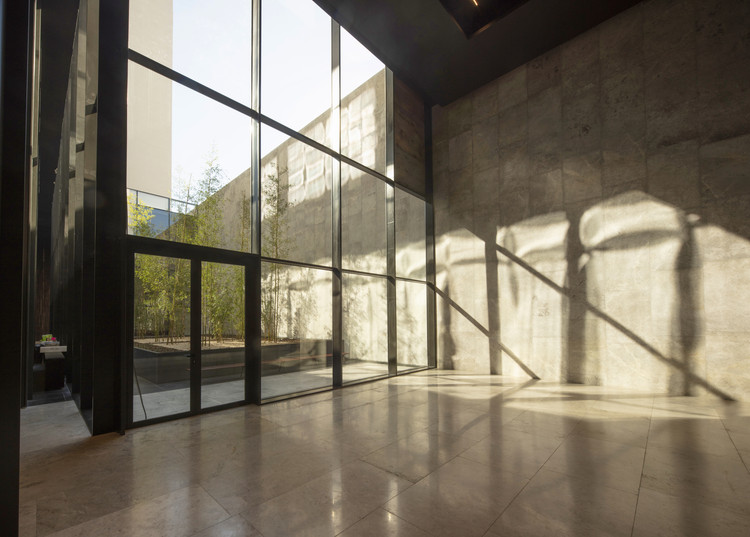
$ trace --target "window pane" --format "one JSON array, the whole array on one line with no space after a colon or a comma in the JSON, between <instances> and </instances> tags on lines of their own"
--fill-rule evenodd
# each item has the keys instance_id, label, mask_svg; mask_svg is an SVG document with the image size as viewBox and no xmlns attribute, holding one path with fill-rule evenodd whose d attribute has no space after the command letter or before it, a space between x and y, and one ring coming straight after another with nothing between
<instances>
[{"instance_id":1,"label":"window pane","mask_svg":"<svg viewBox=\"0 0 750 537\"><path fill-rule=\"evenodd\" d=\"M385 161L386 149L386 89L384 64L342 28L341 33L341 153L381 173L386 173Z\"/></svg>"},{"instance_id":2,"label":"window pane","mask_svg":"<svg viewBox=\"0 0 750 537\"><path fill-rule=\"evenodd\" d=\"M425 202L397 188L395 188L395 201L396 259L396 276L422 280L426 280L426 245Z\"/></svg>"},{"instance_id":3,"label":"window pane","mask_svg":"<svg viewBox=\"0 0 750 537\"><path fill-rule=\"evenodd\" d=\"M418 367L426 367L428 363L427 346L427 297L425 284L396 280L397 297L398 371Z\"/></svg>"},{"instance_id":4,"label":"window pane","mask_svg":"<svg viewBox=\"0 0 750 537\"><path fill-rule=\"evenodd\" d=\"M262 262L261 269L261 319L262 341L261 353L262 367L262 398L269 398L332 385L332 275L329 271Z\"/></svg>"},{"instance_id":5,"label":"window pane","mask_svg":"<svg viewBox=\"0 0 750 537\"><path fill-rule=\"evenodd\" d=\"M261 160L261 198L262 222L261 253L266 257L331 266L331 245L332 213L331 199L332 167L331 157L303 143L291 138L285 138L281 144L264 155ZM269 127L262 126L261 140L277 131Z\"/></svg>"},{"instance_id":6,"label":"window pane","mask_svg":"<svg viewBox=\"0 0 750 537\"><path fill-rule=\"evenodd\" d=\"M190 411L190 359L187 355L190 349L190 260L140 254L135 254L133 363L133 422Z\"/></svg>"},{"instance_id":7,"label":"window pane","mask_svg":"<svg viewBox=\"0 0 750 537\"><path fill-rule=\"evenodd\" d=\"M386 215L385 211L386 183L353 167L342 164L342 267L346 269L385 274L387 269L386 256Z\"/></svg>"},{"instance_id":8,"label":"window pane","mask_svg":"<svg viewBox=\"0 0 750 537\"><path fill-rule=\"evenodd\" d=\"M165 210L169 211L169 199L162 196L158 196L142 192L138 196L138 203L142 205L156 209Z\"/></svg>"},{"instance_id":9,"label":"window pane","mask_svg":"<svg viewBox=\"0 0 750 537\"><path fill-rule=\"evenodd\" d=\"M128 127L127 188L139 191L136 200L131 196L128 201L130 233L180 242L247 251L250 246L251 221L249 207L251 197L250 168L250 149L251 119L233 110L131 62L129 66L128 97ZM156 196L169 200L169 209L164 226L164 215L157 215L156 210L140 201Z\"/></svg>"},{"instance_id":10,"label":"window pane","mask_svg":"<svg viewBox=\"0 0 750 537\"><path fill-rule=\"evenodd\" d=\"M201 349L201 408L245 400L245 307L244 267L218 263L202 262Z\"/></svg>"},{"instance_id":11,"label":"window pane","mask_svg":"<svg viewBox=\"0 0 750 537\"><path fill-rule=\"evenodd\" d=\"M265 0L262 5L261 88L261 113L321 143L328 145L330 139L328 135L331 101L331 19L311 0ZM267 137L262 139L262 155L283 141L277 138Z\"/></svg>"},{"instance_id":12,"label":"window pane","mask_svg":"<svg viewBox=\"0 0 750 537\"><path fill-rule=\"evenodd\" d=\"M209 2L198 0L155 1L151 0L130 0L129 47L243 104L250 105L251 72L252 20L251 2L246 0L213 0Z\"/></svg>"},{"instance_id":13,"label":"window pane","mask_svg":"<svg viewBox=\"0 0 750 537\"><path fill-rule=\"evenodd\" d=\"M357 275L344 274L342 279L343 299L343 381L346 382L388 374L387 290L387 279Z\"/></svg>"}]
</instances>

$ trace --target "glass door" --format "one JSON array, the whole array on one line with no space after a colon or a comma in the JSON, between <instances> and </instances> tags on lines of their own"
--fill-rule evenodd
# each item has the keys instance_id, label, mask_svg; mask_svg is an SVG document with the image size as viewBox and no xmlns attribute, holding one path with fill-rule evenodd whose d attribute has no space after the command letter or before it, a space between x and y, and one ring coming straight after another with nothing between
<instances>
[{"instance_id":1,"label":"glass door","mask_svg":"<svg viewBox=\"0 0 750 537\"><path fill-rule=\"evenodd\" d=\"M245 266L203 261L201 265L201 329L200 352L200 405L202 409L245 400L246 353L245 336Z\"/></svg>"},{"instance_id":2,"label":"glass door","mask_svg":"<svg viewBox=\"0 0 750 537\"><path fill-rule=\"evenodd\" d=\"M192 369L191 332L191 261L187 259L135 253L133 286L132 383L132 421L137 422L191 412L191 373Z\"/></svg>"},{"instance_id":3,"label":"glass door","mask_svg":"<svg viewBox=\"0 0 750 537\"><path fill-rule=\"evenodd\" d=\"M202 260L198 257L181 258L135 252L133 256L132 277L132 331L130 424L197 413L202 410L246 401L246 381L249 350L246 334L246 265Z\"/></svg>"}]
</instances>

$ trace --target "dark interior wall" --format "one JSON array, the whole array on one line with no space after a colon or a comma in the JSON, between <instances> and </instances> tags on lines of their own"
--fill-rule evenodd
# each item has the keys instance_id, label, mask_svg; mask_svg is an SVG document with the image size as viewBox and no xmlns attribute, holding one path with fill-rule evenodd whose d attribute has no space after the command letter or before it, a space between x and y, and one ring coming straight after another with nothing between
<instances>
[{"instance_id":1,"label":"dark interior wall","mask_svg":"<svg viewBox=\"0 0 750 537\"><path fill-rule=\"evenodd\" d=\"M55 172L58 162L61 131L71 56L78 10L78 0L39 0L37 4L41 22L40 60L39 145L39 248L49 252L52 201Z\"/></svg>"},{"instance_id":2,"label":"dark interior wall","mask_svg":"<svg viewBox=\"0 0 750 537\"><path fill-rule=\"evenodd\" d=\"M709 393L740 399L750 399L750 371L746 349L750 339L750 225L750 31L750 3L742 0L652 0L640 4L445 107L433 108L436 232L437 237L439 357L442 366L680 393Z\"/></svg>"},{"instance_id":3,"label":"dark interior wall","mask_svg":"<svg viewBox=\"0 0 750 537\"><path fill-rule=\"evenodd\" d=\"M0 259L0 294L3 306L0 310L0 339L3 343L0 349L0 450L0 518L4 535L12 536L18 533L18 507L20 407L21 369L23 345L23 283L26 236L25 214L26 180L26 127L28 36L30 5L28 1L4 1L0 2L0 106L0 243L3 249Z\"/></svg>"}]
</instances>

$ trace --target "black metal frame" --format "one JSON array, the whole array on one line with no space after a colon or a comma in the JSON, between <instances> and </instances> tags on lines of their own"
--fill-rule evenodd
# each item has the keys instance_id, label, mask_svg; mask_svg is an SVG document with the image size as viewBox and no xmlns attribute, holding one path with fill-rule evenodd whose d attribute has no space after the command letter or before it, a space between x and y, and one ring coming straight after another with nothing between
<instances>
[{"instance_id":1,"label":"black metal frame","mask_svg":"<svg viewBox=\"0 0 750 537\"><path fill-rule=\"evenodd\" d=\"M394 133L393 75L386 67L386 171L382 174L340 153L340 25L331 18L331 105L332 137L329 145L322 144L262 114L260 90L261 60L261 0L253 0L252 11L253 38L250 106L223 95L205 85L131 49L127 49L127 60L144 67L252 119L251 157L254 164L260 161L260 126L266 125L331 157L332 169L331 207L332 213L332 257L330 266L261 256L260 170L257 164L251 167L252 206L252 228L251 253L246 253L170 242L142 237L126 236L128 307L126 325L128 346L124 353L129 364L123 371L125 402L132 402L132 346L134 255L139 253L191 259L193 265L201 260L244 265L246 281L246 327L253 323L253 336L248 329L246 344L246 400L238 404L267 402L331 389L327 387L261 400L260 304L261 300L260 277L261 263L265 262L332 272L332 388L339 387L435 367L434 247L431 190L431 167L428 161L426 169L426 193L422 194L394 181L395 140ZM343 382L343 317L342 278L346 274L387 279L388 343L388 375ZM383 182L386 192L387 269L385 275L342 268L341 189L341 174L342 162ZM413 368L400 372L397 365L397 322L396 283L400 281L425 284L427 296L427 339L428 355L427 366ZM425 202L426 220L426 280L396 276L395 188ZM131 407L124 421L131 426L173 419L183 414L133 423ZM193 289L199 289L200 269L193 266ZM192 290L193 312L200 312L200 297ZM191 379L194 398L199 397L199 380ZM191 404L191 411L183 415L201 412L199 399ZM198 348L190 349L194 359L200 361L199 341ZM426 143L429 152L429 125L426 121ZM212 410L236 404L207 409Z\"/></svg>"},{"instance_id":2,"label":"black metal frame","mask_svg":"<svg viewBox=\"0 0 750 537\"><path fill-rule=\"evenodd\" d=\"M428 368L437 368L437 330L436 307L436 264L434 214L433 181L433 172L432 109L429 104L425 102L424 111L425 153L425 194L426 202L425 206L426 248L427 318Z\"/></svg>"},{"instance_id":3,"label":"black metal frame","mask_svg":"<svg viewBox=\"0 0 750 537\"><path fill-rule=\"evenodd\" d=\"M168 258L189 260L191 264L190 299L191 344L190 349L191 364L190 385L190 411L133 422L132 403L134 394L132 382L128 380L124 390L125 395L124 406L126 410L125 422L127 427L135 427L252 403L260 404L260 380L261 372L260 349L260 318L255 312L260 311L260 257L254 254L136 236L127 236L127 247L127 316L126 323L127 343L125 380L133 378L133 353L135 277L134 263L136 254L152 255ZM244 267L245 281L245 397L241 401L201 408L201 371L200 324L202 304L201 299L201 274L203 261Z\"/></svg>"}]
</instances>

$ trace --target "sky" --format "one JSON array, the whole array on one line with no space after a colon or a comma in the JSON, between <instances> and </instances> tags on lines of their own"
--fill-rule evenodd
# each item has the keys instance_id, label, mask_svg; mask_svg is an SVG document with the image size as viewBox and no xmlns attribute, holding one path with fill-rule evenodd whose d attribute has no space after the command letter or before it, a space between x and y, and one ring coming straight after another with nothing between
<instances>
[{"instance_id":1,"label":"sky","mask_svg":"<svg viewBox=\"0 0 750 537\"><path fill-rule=\"evenodd\" d=\"M263 114L297 130L330 108L330 17L310 0L264 0L262 5L261 110ZM246 105L250 106L251 0L173 0L172 68ZM217 156L227 183L250 166L250 118L178 84L172 83L172 135L173 199L179 193L175 180L198 179L211 155ZM341 61L342 95L346 95L383 68L383 64L342 29ZM261 156L284 141L287 137L269 128L263 128Z\"/></svg>"}]
</instances>

